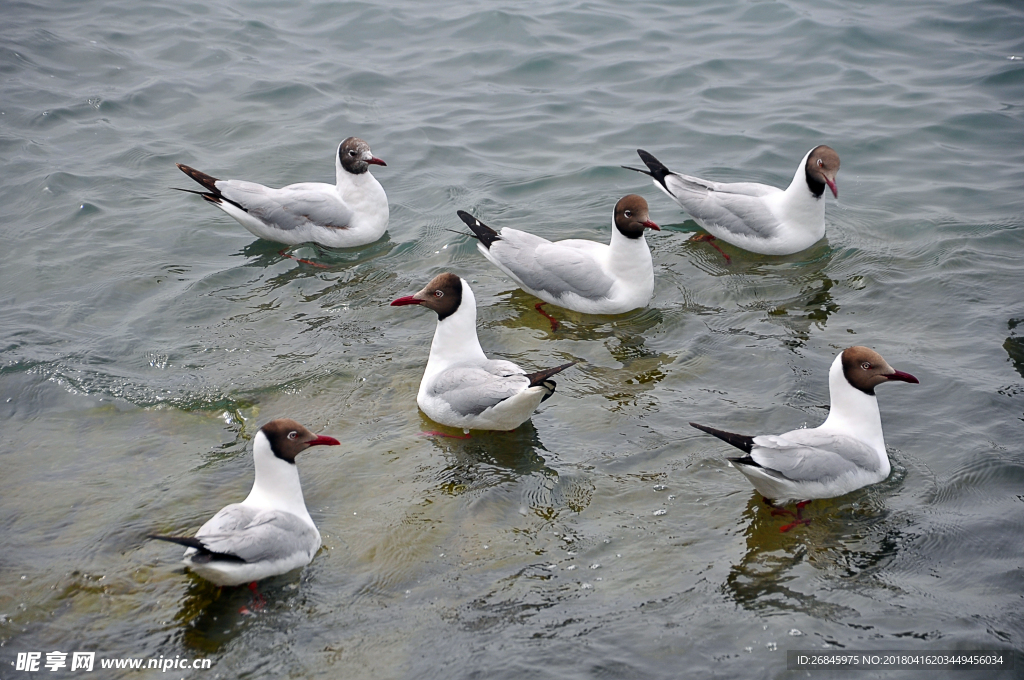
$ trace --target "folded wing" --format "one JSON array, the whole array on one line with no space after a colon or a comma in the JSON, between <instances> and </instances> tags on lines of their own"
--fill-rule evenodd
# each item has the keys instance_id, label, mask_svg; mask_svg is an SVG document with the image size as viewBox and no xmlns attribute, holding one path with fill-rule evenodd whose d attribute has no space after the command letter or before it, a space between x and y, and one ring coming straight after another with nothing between
<instances>
[{"instance_id":1,"label":"folded wing","mask_svg":"<svg viewBox=\"0 0 1024 680\"><path fill-rule=\"evenodd\" d=\"M349 227L354 215L353 210L342 202L330 186L312 183L295 184L281 189L272 189L256 183L238 180L217 181L217 187L225 199L240 206L251 215L282 230L291 230L312 225L329 228L344 229Z\"/></svg>"},{"instance_id":2,"label":"folded wing","mask_svg":"<svg viewBox=\"0 0 1024 680\"><path fill-rule=\"evenodd\" d=\"M584 249L562 243L553 243L542 238L522 231L507 228L502 230L500 239L491 245L490 250L495 259L499 262L526 287L538 291L544 291L557 298L569 292L587 299L599 299L607 296L615 281L604 272L595 257Z\"/></svg>"},{"instance_id":3,"label":"folded wing","mask_svg":"<svg viewBox=\"0 0 1024 680\"><path fill-rule=\"evenodd\" d=\"M769 238L777 234L780 223L764 201L764 197L781 192L777 188L755 183L719 183L674 173L664 176L664 187L688 213L703 226L718 227L734 234L760 238Z\"/></svg>"},{"instance_id":4,"label":"folded wing","mask_svg":"<svg viewBox=\"0 0 1024 680\"><path fill-rule=\"evenodd\" d=\"M272 510L262 510L239 504L232 504L222 509L197 532L196 537L208 552L231 555L250 563L283 559L300 552L307 552L316 545L316 530L294 514Z\"/></svg>"},{"instance_id":5,"label":"folded wing","mask_svg":"<svg viewBox=\"0 0 1024 680\"><path fill-rule=\"evenodd\" d=\"M753 448L749 457L761 467L794 481L824 481L838 477L844 474L862 471L874 472L880 469L880 462L877 454L871 447L852 438L809 429L792 431L783 435L762 435L753 438Z\"/></svg>"},{"instance_id":6,"label":"folded wing","mask_svg":"<svg viewBox=\"0 0 1024 680\"><path fill-rule=\"evenodd\" d=\"M449 404L453 411L461 415L477 415L530 387L530 380L519 367L510 362L501 360L491 360L481 364L457 364L447 369L436 378L431 387L430 392L432 397L442 399Z\"/></svg>"}]
</instances>

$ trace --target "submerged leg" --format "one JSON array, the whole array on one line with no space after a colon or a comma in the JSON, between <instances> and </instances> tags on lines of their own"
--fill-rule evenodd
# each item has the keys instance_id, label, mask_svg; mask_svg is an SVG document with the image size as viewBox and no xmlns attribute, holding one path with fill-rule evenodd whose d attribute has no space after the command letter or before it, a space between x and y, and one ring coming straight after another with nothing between
<instances>
[{"instance_id":1,"label":"submerged leg","mask_svg":"<svg viewBox=\"0 0 1024 680\"><path fill-rule=\"evenodd\" d=\"M806 519L802 517L802 512L804 507L811 503L810 499L797 503L796 506L797 510L795 515L796 519L792 522L779 528L781 532L787 532L796 526L803 524L804 525L809 525L811 521L810 517Z\"/></svg>"},{"instance_id":2,"label":"submerged leg","mask_svg":"<svg viewBox=\"0 0 1024 680\"><path fill-rule=\"evenodd\" d=\"M262 610L266 604L266 600L263 595L259 593L257 586L257 582L253 581L248 586L249 589L253 596L248 607L242 607L238 612L244 615L250 615L257 611Z\"/></svg>"},{"instance_id":3,"label":"submerged leg","mask_svg":"<svg viewBox=\"0 0 1024 680\"><path fill-rule=\"evenodd\" d=\"M719 251L728 263L732 262L730 256L723 251L716 243L716 237L710 234L704 233L698 233L689 239L690 241L699 242L706 242Z\"/></svg>"},{"instance_id":4,"label":"submerged leg","mask_svg":"<svg viewBox=\"0 0 1024 680\"><path fill-rule=\"evenodd\" d=\"M469 439L471 435L469 433L465 433L461 435L448 434L440 431L432 430L430 431L426 431L419 433L419 436L430 437L436 436L439 437L444 437L458 439Z\"/></svg>"},{"instance_id":5,"label":"submerged leg","mask_svg":"<svg viewBox=\"0 0 1024 680\"><path fill-rule=\"evenodd\" d=\"M282 249L279 253L281 256L298 261L298 262L320 268L328 268L328 266L323 264L317 263L310 260L296 257L287 252L287 249Z\"/></svg>"},{"instance_id":6,"label":"submerged leg","mask_svg":"<svg viewBox=\"0 0 1024 680\"><path fill-rule=\"evenodd\" d=\"M551 324L552 331L556 331L560 325L558 321L552 316L542 309L543 306L548 303L542 301L535 304L535 309L542 315L548 319Z\"/></svg>"},{"instance_id":7,"label":"submerged leg","mask_svg":"<svg viewBox=\"0 0 1024 680\"><path fill-rule=\"evenodd\" d=\"M789 516L796 516L792 511L784 508L780 508L775 505L774 501L766 497L762 497L763 503L771 508L770 514L773 516L778 516L782 515Z\"/></svg>"}]
</instances>

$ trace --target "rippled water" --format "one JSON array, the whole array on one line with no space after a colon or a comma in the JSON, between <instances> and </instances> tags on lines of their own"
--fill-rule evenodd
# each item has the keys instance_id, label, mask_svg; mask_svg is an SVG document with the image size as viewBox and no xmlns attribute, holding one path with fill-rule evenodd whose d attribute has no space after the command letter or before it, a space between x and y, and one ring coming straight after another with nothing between
<instances>
[{"instance_id":1,"label":"rippled water","mask_svg":"<svg viewBox=\"0 0 1024 680\"><path fill-rule=\"evenodd\" d=\"M138 3L8 2L0 26L0 219L5 237L0 259L0 456L0 677L29 677L7 665L19 651L95 651L98 657L205 657L213 667L189 677L786 678L786 649L1004 649L1024 650L1024 276L1024 17L1017 2L917 2L519 3ZM809 507L812 524L783 534L742 476L723 462L729 447L688 427L691 419L744 432L777 432L824 419L828 368L839 348L869 344L922 382L878 391L894 472L885 483ZM251 438L261 423L285 414L344 441L343 449L313 450L299 462L307 501L325 546L306 570L264 583L267 607L255 616L239 615L249 592L216 589L182 573L177 547L145 541L145 533L193 531L218 508L243 496L251 479ZM564 326L553 333L532 302L479 255L454 212L466 208L494 227L519 226L550 238L607 239L612 205L629 191L644 194L662 231L652 235L657 291L649 308L613 318L558 311ZM580 358L534 420L512 433L476 433L468 440L420 437L433 426L416 410L415 395L434 321L425 311L386 306L448 269L475 285L484 349L533 369ZM377 244L354 250L294 249L324 268L289 260L196 197L169 190L191 185L173 163L273 185L333 178L333 148L348 135L362 136L389 165L374 170L392 201L389 233ZM798 256L766 257L686 241L697 226L643 178L622 168L644 147L674 169L719 179L788 183L802 154L821 142L841 153L840 200L827 202L827 239Z\"/></svg>"}]
</instances>

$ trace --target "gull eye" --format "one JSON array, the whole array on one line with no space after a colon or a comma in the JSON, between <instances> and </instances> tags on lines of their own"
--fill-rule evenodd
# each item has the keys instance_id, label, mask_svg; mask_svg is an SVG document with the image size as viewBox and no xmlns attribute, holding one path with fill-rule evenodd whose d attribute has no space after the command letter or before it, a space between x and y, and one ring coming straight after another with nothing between
<instances>
[{"instance_id":1,"label":"gull eye","mask_svg":"<svg viewBox=\"0 0 1024 680\"><path fill-rule=\"evenodd\" d=\"M298 435L297 431L291 431L286 437L290 440L294 440L296 439Z\"/></svg>"},{"instance_id":2,"label":"gull eye","mask_svg":"<svg viewBox=\"0 0 1024 680\"><path fill-rule=\"evenodd\" d=\"M353 150L351 150L348 152L350 156L356 156L356 152ZM819 160L819 164L820 166L820 162Z\"/></svg>"},{"instance_id":3,"label":"gull eye","mask_svg":"<svg viewBox=\"0 0 1024 680\"><path fill-rule=\"evenodd\" d=\"M628 217L632 217L632 211L628 209L624 211L624 216Z\"/></svg>"},{"instance_id":4,"label":"gull eye","mask_svg":"<svg viewBox=\"0 0 1024 680\"><path fill-rule=\"evenodd\" d=\"M435 290L434 294L436 298L440 298L444 296L444 292L441 290Z\"/></svg>"},{"instance_id":5,"label":"gull eye","mask_svg":"<svg viewBox=\"0 0 1024 680\"><path fill-rule=\"evenodd\" d=\"M873 367L872 366L869 362L862 362L860 366L864 370L869 370Z\"/></svg>"},{"instance_id":6,"label":"gull eye","mask_svg":"<svg viewBox=\"0 0 1024 680\"><path fill-rule=\"evenodd\" d=\"M823 167L823 160L821 159L817 159L817 163L818 167Z\"/></svg>"}]
</instances>

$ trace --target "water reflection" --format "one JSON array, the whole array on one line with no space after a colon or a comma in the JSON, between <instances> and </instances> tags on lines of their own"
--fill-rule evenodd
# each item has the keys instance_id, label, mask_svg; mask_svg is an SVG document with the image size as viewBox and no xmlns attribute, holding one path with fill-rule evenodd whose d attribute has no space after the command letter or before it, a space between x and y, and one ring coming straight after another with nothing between
<instances>
[{"instance_id":1,"label":"water reflection","mask_svg":"<svg viewBox=\"0 0 1024 680\"><path fill-rule=\"evenodd\" d=\"M785 326L791 333L803 343L809 340L811 330L813 325L823 331L828 317L839 311L840 307L833 297L831 291L836 282L820 272L811 277L801 277L801 291L785 300L775 301L773 306L767 312L769 321Z\"/></svg>"},{"instance_id":2,"label":"water reflection","mask_svg":"<svg viewBox=\"0 0 1024 680\"><path fill-rule=\"evenodd\" d=\"M547 453L532 422L528 421L515 430L508 432L474 431L465 439L446 436L431 436L431 442L447 461L446 465L436 472L439 488L443 494L454 496L474 496L483 504L494 496L518 495L520 513L529 512L550 521L566 509L576 513L582 512L592 501L595 485L586 475L567 471L559 472L549 465L543 453ZM420 413L425 432L438 427Z\"/></svg>"},{"instance_id":3,"label":"water reflection","mask_svg":"<svg viewBox=\"0 0 1024 680\"><path fill-rule=\"evenodd\" d=\"M173 621L182 630L182 642L185 647L204 656L218 653L245 631L250 623L257 620L265 612L291 608L298 594L300 573L297 569L292 573L260 581L257 596L247 586L219 587L194 575L188 575L188 587Z\"/></svg>"},{"instance_id":4,"label":"water reflection","mask_svg":"<svg viewBox=\"0 0 1024 680\"><path fill-rule=\"evenodd\" d=\"M255 239L233 255L243 257L249 260L247 266L264 269L285 259L291 259L298 266L315 269L335 270L349 266L360 264L385 256L397 245L390 240L390 236L386 233L378 241L360 247L337 249L324 247L314 243L309 243L291 246L261 239ZM298 261L307 259L308 263Z\"/></svg>"},{"instance_id":5,"label":"water reflection","mask_svg":"<svg viewBox=\"0 0 1024 680\"><path fill-rule=\"evenodd\" d=\"M774 515L758 493L752 493L744 512L746 552L740 562L733 566L722 587L724 593L743 608L752 611L768 610L798 612L821 618L837 618L855 616L859 613L842 601L842 589L820 592L816 585L824 578L856 581L861 588L872 583L865 579L881 570L895 557L900 546L908 545L909 537L888 522L889 512L883 504L884 494L865 490L836 499L817 499L805 508L803 516L812 522L784 532L779 529L792 521L792 517ZM884 584L878 583L877 588L887 588Z\"/></svg>"},{"instance_id":6,"label":"water reflection","mask_svg":"<svg viewBox=\"0 0 1024 680\"><path fill-rule=\"evenodd\" d=\"M1015 370L1024 378L1024 337L1019 336L1016 331L1017 327L1024 323L1024 318L1009 319L1008 326L1011 335L1006 339L1003 345Z\"/></svg>"},{"instance_id":7,"label":"water reflection","mask_svg":"<svg viewBox=\"0 0 1024 680\"><path fill-rule=\"evenodd\" d=\"M550 322L534 308L540 300L518 288L509 293L508 303L515 309L515 317L500 322L502 326L519 329L528 328L542 330L554 339L583 340L601 340L611 335L624 334L640 335L650 331L663 322L662 312L655 308L643 308L619 315L597 315L585 314L549 304L544 307L545 311L553 316L559 323L557 330L552 330Z\"/></svg>"},{"instance_id":8,"label":"water reflection","mask_svg":"<svg viewBox=\"0 0 1024 680\"><path fill-rule=\"evenodd\" d=\"M829 276L836 255L824 239L809 249L789 256L767 256L744 252L725 245L733 259L728 263L706 243L686 243L687 256L696 267L719 279L730 291L741 309L765 313L765 322L784 328L788 336L787 344L801 346L807 342L813 329L823 330L829 318L840 310L834 289L845 284ZM855 277L848 282L851 287L860 287Z\"/></svg>"}]
</instances>

